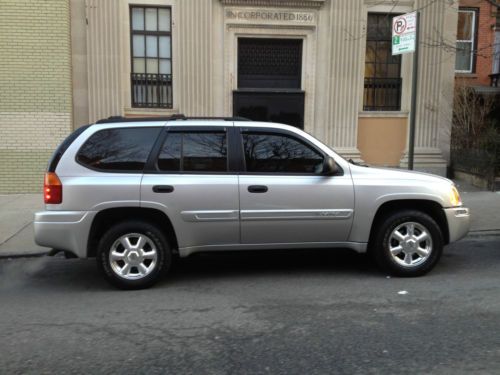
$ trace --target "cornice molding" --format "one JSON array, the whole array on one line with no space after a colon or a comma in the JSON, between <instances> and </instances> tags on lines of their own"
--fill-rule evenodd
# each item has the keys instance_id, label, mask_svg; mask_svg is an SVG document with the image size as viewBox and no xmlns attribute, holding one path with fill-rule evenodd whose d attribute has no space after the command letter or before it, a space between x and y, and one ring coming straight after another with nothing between
<instances>
[{"instance_id":1,"label":"cornice molding","mask_svg":"<svg viewBox=\"0 0 500 375\"><path fill-rule=\"evenodd\" d=\"M234 6L254 6L285 7L317 9L321 8L326 1L327 0L219 0L223 5Z\"/></svg>"}]
</instances>

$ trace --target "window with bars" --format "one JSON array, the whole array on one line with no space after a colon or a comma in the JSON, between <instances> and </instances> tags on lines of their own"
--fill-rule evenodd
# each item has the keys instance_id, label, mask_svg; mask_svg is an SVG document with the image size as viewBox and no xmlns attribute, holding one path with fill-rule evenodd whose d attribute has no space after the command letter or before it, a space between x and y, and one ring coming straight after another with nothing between
<instances>
[{"instance_id":1,"label":"window with bars","mask_svg":"<svg viewBox=\"0 0 500 375\"><path fill-rule=\"evenodd\" d=\"M458 14L457 37L455 71L462 73L473 73L475 69L475 47L477 16L477 10L473 9L460 9Z\"/></svg>"},{"instance_id":2,"label":"window with bars","mask_svg":"<svg viewBox=\"0 0 500 375\"><path fill-rule=\"evenodd\" d=\"M365 62L364 98L363 109L366 111L399 111L401 108L401 89L402 85L401 72L401 56L392 56L392 19L396 14L368 13L367 38Z\"/></svg>"},{"instance_id":3,"label":"window with bars","mask_svg":"<svg viewBox=\"0 0 500 375\"><path fill-rule=\"evenodd\" d=\"M130 6L131 44L131 75L132 107L172 108L173 101L172 84L172 62L171 9L167 7L156 7Z\"/></svg>"}]
</instances>

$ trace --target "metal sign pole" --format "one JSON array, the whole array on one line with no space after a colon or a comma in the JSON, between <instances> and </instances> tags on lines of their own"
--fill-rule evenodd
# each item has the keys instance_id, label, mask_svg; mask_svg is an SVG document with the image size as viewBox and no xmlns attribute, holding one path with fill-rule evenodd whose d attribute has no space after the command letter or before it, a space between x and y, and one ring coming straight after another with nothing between
<instances>
[{"instance_id":1,"label":"metal sign pole","mask_svg":"<svg viewBox=\"0 0 500 375\"><path fill-rule=\"evenodd\" d=\"M418 74L419 52L419 42L420 20L420 13L418 10L416 13L416 25L415 48L413 65L412 82L411 106L410 121L409 136L408 159L408 169L413 171L414 167L414 151L416 118L417 96Z\"/></svg>"}]
</instances>

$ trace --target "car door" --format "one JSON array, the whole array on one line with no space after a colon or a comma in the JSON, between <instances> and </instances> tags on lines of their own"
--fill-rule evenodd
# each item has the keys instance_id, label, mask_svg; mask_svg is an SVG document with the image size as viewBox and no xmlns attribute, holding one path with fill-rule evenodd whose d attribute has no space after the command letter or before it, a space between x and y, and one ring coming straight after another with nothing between
<instances>
[{"instance_id":1,"label":"car door","mask_svg":"<svg viewBox=\"0 0 500 375\"><path fill-rule=\"evenodd\" d=\"M141 205L147 207L159 207L166 212L173 225L181 252L200 251L204 246L208 250L218 245L239 244L239 215L238 176L229 163L228 130L233 128L226 123L219 126L183 126L169 127L162 139L157 147L155 160L149 162L148 170L144 174L141 186Z\"/></svg>"},{"instance_id":2,"label":"car door","mask_svg":"<svg viewBox=\"0 0 500 375\"><path fill-rule=\"evenodd\" d=\"M346 241L352 224L354 201L353 185L349 174L341 172L333 176L322 175L322 167L327 156L317 147L293 132L287 130L264 128L240 128L242 151L244 162L244 171L240 176L240 204L241 238L242 244L261 244L326 243Z\"/></svg>"}]
</instances>

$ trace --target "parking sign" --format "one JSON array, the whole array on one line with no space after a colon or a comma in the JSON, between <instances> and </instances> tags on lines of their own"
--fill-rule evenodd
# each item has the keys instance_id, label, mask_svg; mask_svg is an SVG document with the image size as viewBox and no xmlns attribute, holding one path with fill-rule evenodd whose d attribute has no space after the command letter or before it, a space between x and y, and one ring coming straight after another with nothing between
<instances>
[{"instance_id":1,"label":"parking sign","mask_svg":"<svg viewBox=\"0 0 500 375\"><path fill-rule=\"evenodd\" d=\"M397 55L406 53L415 52L416 43L417 23L417 13L413 12L399 16L393 18L392 29L392 54Z\"/></svg>"}]
</instances>

